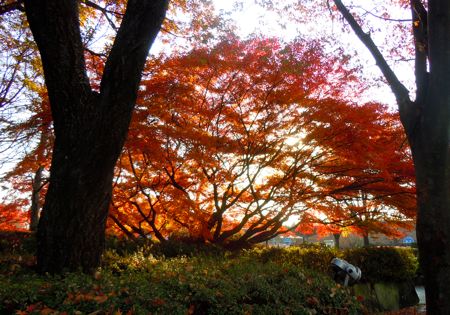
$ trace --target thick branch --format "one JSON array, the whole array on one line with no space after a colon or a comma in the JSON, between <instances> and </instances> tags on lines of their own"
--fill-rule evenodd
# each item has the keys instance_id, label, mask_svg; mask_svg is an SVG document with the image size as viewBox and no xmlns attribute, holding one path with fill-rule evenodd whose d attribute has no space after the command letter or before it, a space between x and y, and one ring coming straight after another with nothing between
<instances>
[{"instance_id":1,"label":"thick branch","mask_svg":"<svg viewBox=\"0 0 450 315\"><path fill-rule=\"evenodd\" d=\"M399 80L388 64L378 48L373 41L369 34L365 33L353 16L342 2L341 0L333 0L336 6L344 18L349 24L357 36L370 52L374 58L377 65L383 74L396 98L401 118L406 130L410 130L412 122L411 117L413 115L412 108L413 103L410 99L408 90Z\"/></svg>"},{"instance_id":2,"label":"thick branch","mask_svg":"<svg viewBox=\"0 0 450 315\"><path fill-rule=\"evenodd\" d=\"M427 12L421 1L422 0L411 0L411 5L413 24L412 24L415 48L415 66L416 88L416 102L422 103L425 97L428 84L427 62L428 52L428 41L427 30L428 26L427 19Z\"/></svg>"},{"instance_id":3,"label":"thick branch","mask_svg":"<svg viewBox=\"0 0 450 315\"><path fill-rule=\"evenodd\" d=\"M102 104L105 110L112 109L115 114L120 115L116 118L121 118L122 112L128 113L134 105L141 76L149 50L159 31L167 9L168 4L168 0L129 0L125 14L106 64L100 88L102 100Z\"/></svg>"},{"instance_id":4,"label":"thick branch","mask_svg":"<svg viewBox=\"0 0 450 315\"><path fill-rule=\"evenodd\" d=\"M129 238L132 240L136 241L136 238L133 233L130 232L121 222L117 217L110 213L109 216L113 221L127 236Z\"/></svg>"},{"instance_id":5,"label":"thick branch","mask_svg":"<svg viewBox=\"0 0 450 315\"><path fill-rule=\"evenodd\" d=\"M25 0L25 10L31 30L40 52L54 120L55 124L55 131L57 135L61 125L68 129L71 113L86 109L91 92L90 86L86 71L83 46L79 26L79 12L78 1L72 0Z\"/></svg>"}]
</instances>

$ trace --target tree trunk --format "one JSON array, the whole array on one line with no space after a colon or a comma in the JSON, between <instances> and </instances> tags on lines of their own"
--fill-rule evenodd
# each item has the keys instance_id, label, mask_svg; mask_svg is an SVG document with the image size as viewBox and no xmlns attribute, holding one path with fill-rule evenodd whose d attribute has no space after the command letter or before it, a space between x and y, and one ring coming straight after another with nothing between
<instances>
[{"instance_id":1,"label":"tree trunk","mask_svg":"<svg viewBox=\"0 0 450 315\"><path fill-rule=\"evenodd\" d=\"M369 235L368 234L364 234L363 237L363 246L365 247L369 247L370 245Z\"/></svg>"},{"instance_id":2,"label":"tree trunk","mask_svg":"<svg viewBox=\"0 0 450 315\"><path fill-rule=\"evenodd\" d=\"M422 136L413 143L413 154L415 162L418 199L417 234L420 262L425 278L427 314L450 314L450 207L450 192L449 177L450 171L449 162L450 154L448 145L443 143L439 144L435 142L444 142L447 136L430 135L429 137ZM427 150L414 148L419 145Z\"/></svg>"},{"instance_id":3,"label":"tree trunk","mask_svg":"<svg viewBox=\"0 0 450 315\"><path fill-rule=\"evenodd\" d=\"M66 140L62 141L57 138L53 150L50 183L37 233L38 241L38 266L41 271L60 272L64 269L75 270L81 267L83 271L90 272L99 265L104 245L104 234L110 199L114 165L124 139L120 142L104 144L107 126L96 120L90 122L86 120L79 124L90 128L89 134L82 134L86 131L70 135L70 138L86 139L77 143ZM97 127L101 126L103 130Z\"/></svg>"},{"instance_id":4,"label":"tree trunk","mask_svg":"<svg viewBox=\"0 0 450 315\"><path fill-rule=\"evenodd\" d=\"M417 216L417 234L420 262L425 278L425 282L427 313L434 315L450 315L450 147L450 2L446 0L428 0L428 12L421 0L410 0L412 12L412 24L415 46L416 101L412 102L409 97L407 89L401 84L372 40L370 34L366 34L340 0L334 0L337 7L359 38L372 54L396 97L401 120L406 132L411 147L415 168L418 209Z\"/></svg>"},{"instance_id":5,"label":"tree trunk","mask_svg":"<svg viewBox=\"0 0 450 315\"><path fill-rule=\"evenodd\" d=\"M104 232L111 195L114 166L124 144L136 98L141 75L149 49L160 29L168 4L168 0L129 0L125 14L105 66L99 93L92 91L85 67L84 52L80 32L78 7L80 2L76 0L25 0L25 9L29 24L40 53L54 122L55 140L53 152L49 186L38 227L38 250L37 254L38 268L41 272L57 273L81 269L89 274L99 265L105 239Z\"/></svg>"},{"instance_id":6,"label":"tree trunk","mask_svg":"<svg viewBox=\"0 0 450 315\"><path fill-rule=\"evenodd\" d=\"M450 314L450 150L450 3L446 1L429 1L428 24L428 39L430 66L429 81L421 109L421 115L414 130L410 132L409 137L416 170L416 181L418 201L417 230L420 262L425 278L427 314Z\"/></svg>"},{"instance_id":7,"label":"tree trunk","mask_svg":"<svg viewBox=\"0 0 450 315\"><path fill-rule=\"evenodd\" d=\"M334 248L336 249L340 249L340 238L341 234L339 233L335 233L333 234L334 240Z\"/></svg>"},{"instance_id":8,"label":"tree trunk","mask_svg":"<svg viewBox=\"0 0 450 315\"><path fill-rule=\"evenodd\" d=\"M33 179L32 188L31 204L30 211L30 225L29 229L34 232L37 230L39 219L41 205L40 198L40 192L43 184L43 180L42 176L44 168L43 166L39 166L38 170L37 170Z\"/></svg>"}]
</instances>

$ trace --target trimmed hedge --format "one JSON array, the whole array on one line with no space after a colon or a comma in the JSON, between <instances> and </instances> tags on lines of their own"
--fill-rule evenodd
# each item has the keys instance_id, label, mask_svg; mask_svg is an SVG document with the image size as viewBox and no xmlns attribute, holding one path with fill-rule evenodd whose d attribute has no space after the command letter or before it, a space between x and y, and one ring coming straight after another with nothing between
<instances>
[{"instance_id":1,"label":"trimmed hedge","mask_svg":"<svg viewBox=\"0 0 450 315\"><path fill-rule=\"evenodd\" d=\"M417 275L419 263L416 254L416 249L404 247L370 247L366 248L360 248L348 250L343 253L343 258L362 269L362 281L374 283L379 282L401 282L414 280Z\"/></svg>"},{"instance_id":2,"label":"trimmed hedge","mask_svg":"<svg viewBox=\"0 0 450 315\"><path fill-rule=\"evenodd\" d=\"M315 244L309 244L305 246L277 247L259 247L246 251L246 255L263 262L273 261L279 263L288 263L300 266L309 269L324 273L328 273L329 271L330 261L335 257L340 255L336 250L321 244L313 245Z\"/></svg>"},{"instance_id":3,"label":"trimmed hedge","mask_svg":"<svg viewBox=\"0 0 450 315\"><path fill-rule=\"evenodd\" d=\"M317 245L309 245L304 247L300 246L281 248L274 247L270 248L266 247L252 249L246 254L262 262L272 261L280 263L287 262L320 272L329 273L330 269L330 262L332 258L337 257L344 259L358 267L362 270L362 282L400 282L414 280L417 275L418 267L418 261L416 253L416 249L404 247L378 247L358 248L340 251L325 246Z\"/></svg>"}]
</instances>

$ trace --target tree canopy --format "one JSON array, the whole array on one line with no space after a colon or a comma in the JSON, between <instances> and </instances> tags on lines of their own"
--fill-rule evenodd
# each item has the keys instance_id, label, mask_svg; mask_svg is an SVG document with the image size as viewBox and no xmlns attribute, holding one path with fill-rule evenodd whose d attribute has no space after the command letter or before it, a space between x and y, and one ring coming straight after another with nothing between
<instances>
[{"instance_id":1,"label":"tree canopy","mask_svg":"<svg viewBox=\"0 0 450 315\"><path fill-rule=\"evenodd\" d=\"M316 1L254 1L275 13L283 14L282 27L297 26L306 30L291 42L261 34L242 38L233 34L234 27L225 13L215 11L213 1L130 1L20 0L0 3L1 80L0 85L2 165L14 165L3 177L9 190L21 193L16 198L11 195L2 201L2 225L23 227L28 206L33 227L43 204L38 230L38 264L41 271L60 272L66 268L92 271L99 263L105 228L132 238L150 235L161 241L179 231L201 241L239 245L256 243L308 224L321 224L333 233L349 226L363 236L373 231L396 236L396 227L407 227L414 217L417 193L418 238L431 312L444 315L449 307L439 296L448 296L449 256L448 138L449 114L448 98L449 6L446 1L394 0L376 4L371 10L356 2L326 1L323 7ZM399 114L367 96L380 76L360 73L365 64L358 64L339 34L350 28L373 58L397 102ZM396 73L400 61L411 61L415 80L406 81ZM316 25L325 19L333 25L331 33ZM159 33L155 54L147 59L148 51Z\"/></svg>"}]
</instances>

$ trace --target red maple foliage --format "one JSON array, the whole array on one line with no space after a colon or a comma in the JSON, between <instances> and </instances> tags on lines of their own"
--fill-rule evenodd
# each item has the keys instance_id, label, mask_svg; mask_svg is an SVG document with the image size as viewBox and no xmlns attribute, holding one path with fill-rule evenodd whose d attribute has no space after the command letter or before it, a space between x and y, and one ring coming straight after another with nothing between
<instances>
[{"instance_id":1,"label":"red maple foliage","mask_svg":"<svg viewBox=\"0 0 450 315\"><path fill-rule=\"evenodd\" d=\"M162 241L168 236L182 232L194 238L220 243L232 242L242 244L264 241L286 231L285 223L293 216L302 216L308 211L331 213L330 200L346 195L353 196L363 190L372 196L376 192L386 194L380 204L395 204L410 216L414 214L401 207L398 198L391 198L403 183L410 184L410 179L401 174L395 177L394 173L411 166L411 160L405 157L401 167L395 167L395 162L403 154L397 119L378 103L359 106L337 99L345 93L346 84L354 79L351 70L345 70L342 59L326 57L317 42L295 42L284 45L273 39L255 39L244 41L231 38L211 48L194 50L192 53L159 58L150 64L151 77L143 83L141 96L130 132L126 151L120 160L111 217L119 228L129 235L153 235ZM349 220L343 210L338 219L342 221ZM385 117L381 122L374 118Z\"/></svg>"}]
</instances>

